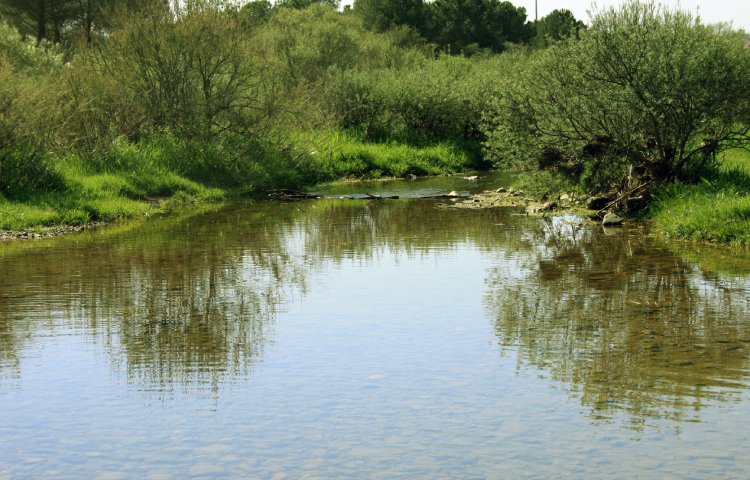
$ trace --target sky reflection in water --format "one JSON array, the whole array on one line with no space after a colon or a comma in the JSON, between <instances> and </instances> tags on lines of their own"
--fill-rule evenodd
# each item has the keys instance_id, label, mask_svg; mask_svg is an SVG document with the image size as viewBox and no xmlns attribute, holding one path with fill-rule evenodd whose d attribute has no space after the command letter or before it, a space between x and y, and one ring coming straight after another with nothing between
<instances>
[{"instance_id":1,"label":"sky reflection in water","mask_svg":"<svg viewBox=\"0 0 750 480\"><path fill-rule=\"evenodd\" d=\"M326 200L303 203L234 204L218 211L156 220L33 245L1 244L0 253L0 478L252 477L263 478L499 478L575 476L741 478L750 473L750 457L746 452L750 406L747 387L750 340L750 267L743 258L721 262L726 253L671 252L636 227L606 233L578 218L533 219L510 209L472 211L438 208L433 201ZM419 183L418 190L481 188L442 178L438 187ZM373 192L415 190L414 183L361 187Z\"/></svg>"}]
</instances>

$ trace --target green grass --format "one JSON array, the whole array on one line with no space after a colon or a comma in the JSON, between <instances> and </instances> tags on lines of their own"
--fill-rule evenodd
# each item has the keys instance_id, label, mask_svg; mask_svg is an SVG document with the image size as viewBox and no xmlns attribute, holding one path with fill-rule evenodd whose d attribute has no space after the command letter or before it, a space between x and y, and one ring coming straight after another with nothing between
<instances>
[{"instance_id":1,"label":"green grass","mask_svg":"<svg viewBox=\"0 0 750 480\"><path fill-rule=\"evenodd\" d=\"M34 164L28 162L29 154L22 151L0 151L0 167L13 167L13 182L0 187L0 224L0 229L14 231L62 225L84 225L98 221L108 222L142 216L187 203L217 202L232 196L263 193L273 188L303 188L314 183L349 178L403 177L411 174L419 176L466 171L478 166L472 146L446 142L422 145L412 145L398 142L364 143L355 133L323 132L318 134L296 134L288 137L287 147L277 148L266 145L237 146L222 140L212 143L180 140L168 135L159 135L140 143L116 142L99 157L91 159L73 155L44 158L34 157Z\"/></svg>"},{"instance_id":2,"label":"green grass","mask_svg":"<svg viewBox=\"0 0 750 480\"><path fill-rule=\"evenodd\" d=\"M464 145L453 142L440 142L424 145L409 144L396 141L389 141L374 143L362 141L357 134L343 132L325 132L314 135L301 134L296 137L298 144L309 145L314 170L318 176L318 181L328 181L346 178L371 179L389 177L404 177L409 175L424 176L467 171L481 166L471 144Z\"/></svg>"},{"instance_id":3,"label":"green grass","mask_svg":"<svg viewBox=\"0 0 750 480\"><path fill-rule=\"evenodd\" d=\"M523 191L525 195L531 198L542 199L554 199L563 194L575 194L583 196L583 188L579 185L561 176L545 170L535 170L537 171L523 172L518 173L513 183L513 188Z\"/></svg>"},{"instance_id":4,"label":"green grass","mask_svg":"<svg viewBox=\"0 0 750 480\"><path fill-rule=\"evenodd\" d=\"M650 214L657 228L668 237L703 242L711 242L750 247L750 152L743 150L731 150L724 155L720 167L706 175L699 183L690 185L678 184L667 187L656 193L651 207Z\"/></svg>"},{"instance_id":5,"label":"green grass","mask_svg":"<svg viewBox=\"0 0 750 480\"><path fill-rule=\"evenodd\" d=\"M219 201L227 195L220 189L207 187L178 175L161 166L144 162L137 168L126 168L116 165L94 168L86 161L79 157L71 155L66 157L48 159L49 170L55 179L53 188L33 188L18 192L10 198L0 197L0 229L14 231L60 225L85 225L98 221L110 222L122 219L137 217L167 209L176 204L192 202ZM118 155L115 146L109 155Z\"/></svg>"}]
</instances>

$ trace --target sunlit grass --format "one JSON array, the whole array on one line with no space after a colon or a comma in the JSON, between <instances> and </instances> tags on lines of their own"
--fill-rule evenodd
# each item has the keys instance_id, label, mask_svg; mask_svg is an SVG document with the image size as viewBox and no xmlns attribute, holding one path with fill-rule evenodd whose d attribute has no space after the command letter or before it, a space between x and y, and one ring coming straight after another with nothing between
<instances>
[{"instance_id":1,"label":"sunlit grass","mask_svg":"<svg viewBox=\"0 0 750 480\"><path fill-rule=\"evenodd\" d=\"M386 177L422 176L467 171L477 166L477 155L466 145L448 142L439 142L414 144L402 140L373 143L363 142L359 135L338 131L298 134L288 137L290 149L262 149L248 151L242 156L225 144L182 141L168 135L161 135L140 143L116 142L99 158L91 159L74 155L46 158L50 173L49 187L34 187L15 193L16 197L0 198L0 230L16 230L61 225L86 225L92 222L107 222L137 217L188 203L216 202L231 196L262 193L273 188L304 188L315 183L346 178L368 179Z\"/></svg>"},{"instance_id":2,"label":"sunlit grass","mask_svg":"<svg viewBox=\"0 0 750 480\"><path fill-rule=\"evenodd\" d=\"M696 241L717 242L735 245L750 246L750 152L743 150L733 150L726 153L719 168L696 184L692 185L676 184L658 192L652 206L652 215L655 223L662 232L669 237Z\"/></svg>"},{"instance_id":3,"label":"sunlit grass","mask_svg":"<svg viewBox=\"0 0 750 480\"><path fill-rule=\"evenodd\" d=\"M320 182L347 178L370 179L388 177L404 177L409 175L424 176L467 171L477 167L477 159L465 146L443 141L430 144L416 145L397 141L373 142L365 142L354 134L339 131L320 133L316 135L304 135L297 139L302 144L308 144L312 154L313 168L318 174Z\"/></svg>"},{"instance_id":4,"label":"sunlit grass","mask_svg":"<svg viewBox=\"0 0 750 480\"><path fill-rule=\"evenodd\" d=\"M93 222L109 222L142 216L171 207L187 203L220 201L226 197L226 192L219 188L209 187L183 177L155 162L148 155L143 155L138 165L138 152L129 150L130 157L127 163L112 163L95 168L83 159L73 155L48 160L57 178L57 185L55 189L26 191L21 198L15 199L0 198L0 229L14 231L61 225L87 225ZM110 155L117 157L118 153L116 145Z\"/></svg>"}]
</instances>

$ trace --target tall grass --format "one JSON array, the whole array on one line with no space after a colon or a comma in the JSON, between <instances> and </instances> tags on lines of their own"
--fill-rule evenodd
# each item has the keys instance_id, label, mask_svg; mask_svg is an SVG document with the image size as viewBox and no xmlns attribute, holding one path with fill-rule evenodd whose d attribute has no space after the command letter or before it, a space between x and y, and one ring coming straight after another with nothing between
<instances>
[{"instance_id":1,"label":"tall grass","mask_svg":"<svg viewBox=\"0 0 750 480\"><path fill-rule=\"evenodd\" d=\"M667 187L656 193L651 209L651 215L657 227L668 237L706 242L718 242L741 246L750 247L750 151L735 149L725 153L718 168L704 176L699 183L693 185L677 184Z\"/></svg>"},{"instance_id":2,"label":"tall grass","mask_svg":"<svg viewBox=\"0 0 750 480\"><path fill-rule=\"evenodd\" d=\"M445 141L426 144L412 144L396 141L366 142L361 134L336 130L313 133L300 133L295 136L295 141L301 145L307 145L310 150L311 168L317 174L316 181L329 181L341 178L356 178L369 179L387 177L423 176L468 171L482 166L477 150L472 150L473 144L451 141Z\"/></svg>"},{"instance_id":3,"label":"tall grass","mask_svg":"<svg viewBox=\"0 0 750 480\"><path fill-rule=\"evenodd\" d=\"M83 225L99 221L107 222L144 215L168 208L177 203L204 201L216 201L225 197L226 193L221 189L209 187L180 175L154 159L161 151L153 146L143 146L151 155L142 152L132 152L133 145L125 147L114 145L107 154L109 163L94 166L87 160L76 155L43 159L49 181L42 183L28 184L13 190L5 189L5 196L0 196L0 230L18 230L56 225Z\"/></svg>"}]
</instances>

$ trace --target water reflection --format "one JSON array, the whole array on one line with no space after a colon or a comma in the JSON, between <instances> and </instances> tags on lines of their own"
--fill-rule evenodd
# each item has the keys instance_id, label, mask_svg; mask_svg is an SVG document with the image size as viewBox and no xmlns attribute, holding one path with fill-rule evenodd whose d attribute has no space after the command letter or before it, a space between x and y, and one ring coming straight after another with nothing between
<instances>
[{"instance_id":1,"label":"water reflection","mask_svg":"<svg viewBox=\"0 0 750 480\"><path fill-rule=\"evenodd\" d=\"M62 239L41 250L22 251L2 259L3 275L0 281L0 347L3 370L18 369L18 351L54 330L74 329L74 334L89 332L108 347L114 364L124 369L129 379L144 390L169 390L185 387L213 388L222 381L246 374L260 356L272 328L274 317L289 290L305 291L303 265L291 260L284 247L284 236L267 232L267 219L271 214L251 212L241 218L228 212L217 222L210 218L214 213L178 221L170 218L154 221L148 227L119 235L105 231L74 239ZM292 221L292 211L282 208L272 215L280 229ZM227 228L236 229L244 224L241 234L227 234Z\"/></svg>"},{"instance_id":2,"label":"water reflection","mask_svg":"<svg viewBox=\"0 0 750 480\"><path fill-rule=\"evenodd\" d=\"M692 418L706 404L736 400L747 382L750 341L748 281L739 271L729 274L705 269L657 246L641 229L617 230L608 235L576 218L530 219L511 209L467 210L437 208L433 201L323 201L232 205L218 212L153 220L138 229L112 230L6 250L0 258L0 380L20 377L22 352L62 332L83 335L104 346L112 366L142 392L217 390L220 384L244 380L261 359L274 334L274 324L287 305L303 300L312 284L348 262L368 266L387 254L411 258L449 252L458 256L470 246L491 264L486 280L486 308L502 345L515 347L521 363L541 368L570 387L595 416L606 418L624 410L636 423L664 415L677 420ZM329 291L330 302L346 304L347 300ZM413 305L402 305L405 317ZM388 345L383 345L383 357L389 356ZM462 289L461 279L456 279L455 288ZM360 281L368 282L366 270Z\"/></svg>"},{"instance_id":3,"label":"water reflection","mask_svg":"<svg viewBox=\"0 0 750 480\"><path fill-rule=\"evenodd\" d=\"M139 228L113 229L36 244L5 244L0 259L0 371L9 378L19 376L19 352L69 329L74 335L89 334L106 347L117 370L124 372L132 383L147 392L191 388L215 388L219 383L245 376L262 355L276 317L288 301L305 296L309 276L324 267L354 258L368 263L388 249L410 255L471 240L488 246L496 241L492 233L481 228L477 218L446 210L440 214L451 221L425 222L438 211L432 202L373 202L321 201L312 203L235 204L221 211L191 216L156 219ZM480 217L497 216L499 212L487 212Z\"/></svg>"},{"instance_id":4,"label":"water reflection","mask_svg":"<svg viewBox=\"0 0 750 480\"><path fill-rule=\"evenodd\" d=\"M654 417L686 418L706 404L736 400L747 382L750 342L748 280L740 276L723 276L712 273L705 274L696 266L655 246L642 229L620 230L608 237L597 229L582 228L573 218L557 218L525 232L525 247L513 262L506 262L493 269L487 281L486 305L496 323L496 332L502 344L519 346L520 362L548 370L553 378L568 383L597 418L608 417L621 410L626 410L636 424Z\"/></svg>"}]
</instances>

